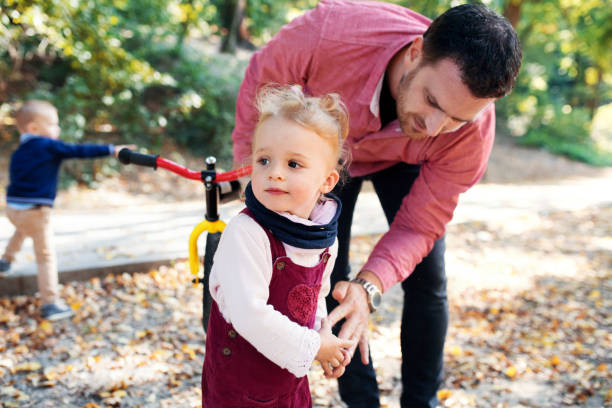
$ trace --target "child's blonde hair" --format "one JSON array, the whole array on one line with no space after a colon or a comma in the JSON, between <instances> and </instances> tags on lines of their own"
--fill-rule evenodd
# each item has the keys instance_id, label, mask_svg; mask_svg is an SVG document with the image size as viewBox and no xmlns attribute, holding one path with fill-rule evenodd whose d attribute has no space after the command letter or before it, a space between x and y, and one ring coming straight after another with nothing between
<instances>
[{"instance_id":1,"label":"child's blonde hair","mask_svg":"<svg viewBox=\"0 0 612 408\"><path fill-rule=\"evenodd\" d=\"M37 120L46 114L56 112L58 111L51 103L41 100L28 100L22 104L15 114L15 118L18 129L21 131L25 130L28 124Z\"/></svg>"},{"instance_id":2,"label":"child's blonde hair","mask_svg":"<svg viewBox=\"0 0 612 408\"><path fill-rule=\"evenodd\" d=\"M330 93L320 97L310 97L305 95L300 86L295 85L282 87L272 85L268 85L259 90L256 102L256 106L259 112L259 119L255 129L255 136L260 125L267 119L275 116L290 120L314 132L328 142L332 148L337 162L336 168L340 169L345 165L348 159L348 153L344 146L344 141L349 133L349 120L345 105L338 94Z\"/></svg>"}]
</instances>

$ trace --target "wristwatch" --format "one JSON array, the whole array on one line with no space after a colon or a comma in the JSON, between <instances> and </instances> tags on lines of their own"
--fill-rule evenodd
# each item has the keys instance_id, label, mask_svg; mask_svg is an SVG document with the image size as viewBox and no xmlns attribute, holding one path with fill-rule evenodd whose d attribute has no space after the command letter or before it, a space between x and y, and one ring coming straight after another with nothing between
<instances>
[{"instance_id":1,"label":"wristwatch","mask_svg":"<svg viewBox=\"0 0 612 408\"><path fill-rule=\"evenodd\" d=\"M371 313L375 312L380 305L382 300L382 295L379 289L375 285L364 279L358 277L351 280L350 282L359 284L365 289L367 296L368 300L368 304L370 312Z\"/></svg>"}]
</instances>

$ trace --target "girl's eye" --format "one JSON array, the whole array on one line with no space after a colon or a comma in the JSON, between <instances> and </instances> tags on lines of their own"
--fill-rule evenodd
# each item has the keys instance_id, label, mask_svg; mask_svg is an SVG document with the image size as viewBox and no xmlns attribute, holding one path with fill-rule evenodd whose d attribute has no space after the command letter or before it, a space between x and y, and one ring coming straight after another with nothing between
<instances>
[{"instance_id":1,"label":"girl's eye","mask_svg":"<svg viewBox=\"0 0 612 408\"><path fill-rule=\"evenodd\" d=\"M289 161L289 164L288 162L289 167L293 168L297 168L301 167L299 163L295 161Z\"/></svg>"},{"instance_id":2,"label":"girl's eye","mask_svg":"<svg viewBox=\"0 0 612 408\"><path fill-rule=\"evenodd\" d=\"M260 158L259 160L258 158L258 163L262 165L266 165L270 163L270 160L266 158Z\"/></svg>"}]
</instances>

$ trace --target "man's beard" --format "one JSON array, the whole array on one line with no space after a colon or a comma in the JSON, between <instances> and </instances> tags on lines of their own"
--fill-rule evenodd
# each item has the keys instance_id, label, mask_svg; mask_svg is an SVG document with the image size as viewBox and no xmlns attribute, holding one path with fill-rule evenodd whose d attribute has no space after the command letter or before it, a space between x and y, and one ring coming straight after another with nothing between
<instances>
[{"instance_id":1,"label":"man's beard","mask_svg":"<svg viewBox=\"0 0 612 408\"><path fill-rule=\"evenodd\" d=\"M401 107L405 104L403 102L408 96L413 79L421 68L421 64L414 69L414 70L409 73L404 73L401 78L398 87L398 95L396 103L396 107L398 119L402 132L408 137L414 140L422 140L430 136L425 133L416 131L411 123L413 123L415 114L410 112L404 113L400 112Z\"/></svg>"},{"instance_id":2,"label":"man's beard","mask_svg":"<svg viewBox=\"0 0 612 408\"><path fill-rule=\"evenodd\" d=\"M399 121L400 127L405 136L409 137L411 139L416 140L420 140L425 139L429 137L433 137L425 133L417 132L410 123L411 123L413 114L406 114L403 118L399 117Z\"/></svg>"}]
</instances>

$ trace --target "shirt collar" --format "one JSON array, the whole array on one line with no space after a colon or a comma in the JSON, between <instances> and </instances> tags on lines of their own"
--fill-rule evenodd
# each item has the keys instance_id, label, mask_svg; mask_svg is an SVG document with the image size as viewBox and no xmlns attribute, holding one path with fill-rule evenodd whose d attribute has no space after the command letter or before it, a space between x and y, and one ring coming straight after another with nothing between
<instances>
[{"instance_id":1,"label":"shirt collar","mask_svg":"<svg viewBox=\"0 0 612 408\"><path fill-rule=\"evenodd\" d=\"M306 225L325 225L332 221L337 211L338 203L334 200L328 197L323 196L315 206L311 214L309 220L286 212L277 213L294 222Z\"/></svg>"},{"instance_id":2,"label":"shirt collar","mask_svg":"<svg viewBox=\"0 0 612 408\"><path fill-rule=\"evenodd\" d=\"M38 136L32 134L26 133L20 135L20 144L26 143L28 141L33 138L38 137Z\"/></svg>"},{"instance_id":3,"label":"shirt collar","mask_svg":"<svg viewBox=\"0 0 612 408\"><path fill-rule=\"evenodd\" d=\"M371 99L369 109L370 107L370 111L374 116L379 117L380 115L380 97L385 76L383 75L380 79L375 89L374 94Z\"/></svg>"},{"instance_id":4,"label":"shirt collar","mask_svg":"<svg viewBox=\"0 0 612 408\"><path fill-rule=\"evenodd\" d=\"M403 39L403 41L392 44L388 49L384 50L378 62L371 71L370 79L365 84L359 98L360 102L368 105L370 111L375 117L379 117L379 112L380 108L379 103L383 82L388 65L397 52L398 52L413 41L418 35L413 36L415 37L408 37Z\"/></svg>"}]
</instances>

